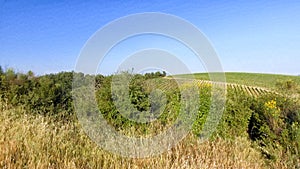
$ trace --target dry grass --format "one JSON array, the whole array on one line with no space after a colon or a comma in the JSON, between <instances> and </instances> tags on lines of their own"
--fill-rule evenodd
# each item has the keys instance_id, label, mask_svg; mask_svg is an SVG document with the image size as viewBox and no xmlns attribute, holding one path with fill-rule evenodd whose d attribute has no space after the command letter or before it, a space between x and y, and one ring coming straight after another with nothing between
<instances>
[{"instance_id":1,"label":"dry grass","mask_svg":"<svg viewBox=\"0 0 300 169\"><path fill-rule=\"evenodd\" d=\"M3 110L0 115L0 168L154 168L158 169L163 168L169 169L174 168L265 168L265 164L259 152L252 148L250 141L245 138L237 138L233 141L218 139L214 141L207 141L201 144L194 137L188 137L177 146L171 150L161 155L152 158L142 159L138 159L122 158L102 150L87 138L77 123L62 124L53 122L45 117L39 116L31 116L22 114L22 110L15 110Z\"/></svg>"}]
</instances>

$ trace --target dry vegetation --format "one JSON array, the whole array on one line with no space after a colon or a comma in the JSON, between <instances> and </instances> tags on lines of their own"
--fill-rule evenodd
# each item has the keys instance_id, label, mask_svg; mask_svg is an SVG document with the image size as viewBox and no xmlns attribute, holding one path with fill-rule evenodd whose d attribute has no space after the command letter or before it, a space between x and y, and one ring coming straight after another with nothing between
<instances>
[{"instance_id":1,"label":"dry vegetation","mask_svg":"<svg viewBox=\"0 0 300 169\"><path fill-rule=\"evenodd\" d=\"M0 123L0 167L3 168L169 168L260 168L264 168L264 162L261 157L259 152L252 148L249 140L245 138L237 138L233 141L218 139L201 143L191 136L187 138L177 146L171 150L161 155L155 157L144 159L132 159L122 158L102 150L94 143L82 132L77 122L64 124L52 121L46 117L25 115L21 109L1 110Z\"/></svg>"}]
</instances>

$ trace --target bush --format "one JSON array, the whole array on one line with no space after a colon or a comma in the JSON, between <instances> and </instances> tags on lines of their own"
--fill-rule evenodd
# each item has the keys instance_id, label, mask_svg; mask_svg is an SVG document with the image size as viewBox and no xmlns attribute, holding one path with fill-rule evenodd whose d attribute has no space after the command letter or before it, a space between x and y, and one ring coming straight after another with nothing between
<instances>
[{"instance_id":1,"label":"bush","mask_svg":"<svg viewBox=\"0 0 300 169\"><path fill-rule=\"evenodd\" d=\"M225 111L224 111L222 119L218 127L217 135L219 135L224 138L230 138L232 139L236 137L241 136L247 137L247 133L249 121L252 113L252 110L250 109L251 103L255 99L251 97L242 92L236 93L235 89L233 89L229 88L227 92L227 96L226 107Z\"/></svg>"},{"instance_id":2,"label":"bush","mask_svg":"<svg viewBox=\"0 0 300 169\"><path fill-rule=\"evenodd\" d=\"M281 149L286 155L295 158L290 158L290 163L296 164L298 159L300 158L299 150L300 136L299 138L300 128L299 126L300 122L300 105L294 100L290 98L286 98L279 95L272 94L260 97L250 106L253 111L251 116L248 129L249 137L258 144L261 149L263 154L270 160L274 160L282 158L282 154L279 153Z\"/></svg>"},{"instance_id":3,"label":"bush","mask_svg":"<svg viewBox=\"0 0 300 169\"><path fill-rule=\"evenodd\" d=\"M57 74L53 74L37 77L30 71L26 74L19 73L15 73L13 69L8 69L6 72L2 73L0 80L0 87L1 89L0 94L1 98L0 102L7 102L11 108L12 107L20 106L26 109L28 112L41 114L46 115L57 115L62 116L66 118L73 113L72 98L71 94L72 86L72 78L73 80L72 72L62 72Z\"/></svg>"}]
</instances>

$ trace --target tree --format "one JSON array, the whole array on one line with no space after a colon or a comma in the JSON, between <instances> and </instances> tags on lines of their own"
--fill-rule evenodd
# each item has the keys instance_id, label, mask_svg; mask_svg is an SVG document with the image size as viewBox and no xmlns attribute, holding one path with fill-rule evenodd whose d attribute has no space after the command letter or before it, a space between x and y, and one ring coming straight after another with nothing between
<instances>
[{"instance_id":1,"label":"tree","mask_svg":"<svg viewBox=\"0 0 300 169\"><path fill-rule=\"evenodd\" d=\"M3 88L3 82L2 81L4 80L2 80L4 77L3 78L4 74L2 67L0 65L0 95L1 95Z\"/></svg>"},{"instance_id":2,"label":"tree","mask_svg":"<svg viewBox=\"0 0 300 169\"><path fill-rule=\"evenodd\" d=\"M33 79L35 75L34 74L31 70L27 72L28 79Z\"/></svg>"},{"instance_id":3,"label":"tree","mask_svg":"<svg viewBox=\"0 0 300 169\"><path fill-rule=\"evenodd\" d=\"M4 72L1 66L0 67L0 76L4 74Z\"/></svg>"},{"instance_id":4,"label":"tree","mask_svg":"<svg viewBox=\"0 0 300 169\"><path fill-rule=\"evenodd\" d=\"M7 81L8 80L11 84L16 78L16 74L14 70L15 69L10 68L8 69L7 69L5 73Z\"/></svg>"}]
</instances>

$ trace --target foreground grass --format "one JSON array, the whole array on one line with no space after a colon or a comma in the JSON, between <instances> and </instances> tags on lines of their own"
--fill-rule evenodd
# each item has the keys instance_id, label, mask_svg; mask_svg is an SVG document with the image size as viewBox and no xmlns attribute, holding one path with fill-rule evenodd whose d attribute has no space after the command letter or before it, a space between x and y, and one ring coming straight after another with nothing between
<instances>
[{"instance_id":1,"label":"foreground grass","mask_svg":"<svg viewBox=\"0 0 300 169\"><path fill-rule=\"evenodd\" d=\"M0 117L0 168L167 168L165 169L174 168L265 168L265 164L259 152L251 147L250 141L245 138L237 138L234 140L225 140L217 138L213 141L208 141L201 143L191 136L187 138L174 148L163 154L155 157L143 159L138 159L122 158L105 151L97 147L84 133L77 122L61 123L52 121L51 119L41 116L26 115L21 109L1 110ZM283 164L275 164L273 168L288 168Z\"/></svg>"}]
</instances>

